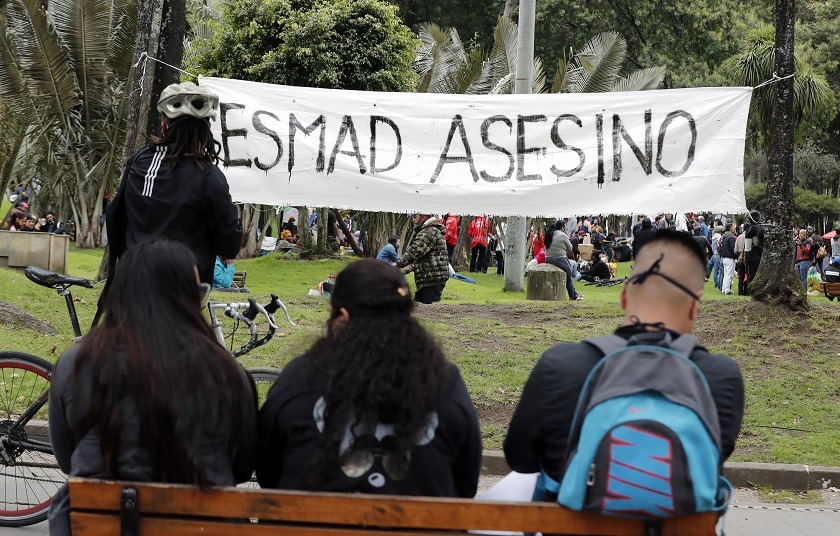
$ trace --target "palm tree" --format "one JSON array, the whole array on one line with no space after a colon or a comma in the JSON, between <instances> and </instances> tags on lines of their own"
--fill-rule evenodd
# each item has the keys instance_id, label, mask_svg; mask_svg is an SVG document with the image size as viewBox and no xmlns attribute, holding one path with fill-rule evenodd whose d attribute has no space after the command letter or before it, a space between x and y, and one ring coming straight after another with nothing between
<instances>
[{"instance_id":1,"label":"palm tree","mask_svg":"<svg viewBox=\"0 0 840 536\"><path fill-rule=\"evenodd\" d=\"M518 28L509 18L501 17L494 32L494 43L488 54L478 46L466 48L454 28L443 29L433 24L422 25L419 33L421 44L415 57L415 69L419 75L418 92L471 94L512 93L517 50L516 43ZM561 60L550 88L546 88L546 79L541 61L535 57L532 93L557 92L579 93L586 92L631 91L656 89L661 86L665 72L663 67L655 67L633 71L625 75L621 74L627 51L626 41L615 32L605 32L593 36L576 54L571 48L568 55Z\"/></svg>"},{"instance_id":2,"label":"palm tree","mask_svg":"<svg viewBox=\"0 0 840 536\"><path fill-rule=\"evenodd\" d=\"M724 73L733 85L756 87L762 85L753 91L752 104L752 120L761 136L764 153L769 155L772 108L776 95L777 84L773 83L761 85L774 77L776 56L774 28L768 25L757 29L748 35L746 45L742 51L727 59L722 66ZM813 68L794 54L795 69L794 84L794 125L799 125L802 118L828 104L832 94L831 90L823 76L816 73Z\"/></svg>"},{"instance_id":3,"label":"palm tree","mask_svg":"<svg viewBox=\"0 0 840 536\"><path fill-rule=\"evenodd\" d=\"M82 247L100 246L102 202L106 192L115 190L118 183L125 132L127 98L126 83L131 67L136 28L137 0L51 0L47 11L39 0L9 0L0 12L0 98L5 109L0 115L0 131L15 133L12 141L3 145L0 160L5 187L14 174L40 177L40 189L35 200L43 206L45 201L58 205L64 202L77 227L77 243Z\"/></svg>"}]
</instances>

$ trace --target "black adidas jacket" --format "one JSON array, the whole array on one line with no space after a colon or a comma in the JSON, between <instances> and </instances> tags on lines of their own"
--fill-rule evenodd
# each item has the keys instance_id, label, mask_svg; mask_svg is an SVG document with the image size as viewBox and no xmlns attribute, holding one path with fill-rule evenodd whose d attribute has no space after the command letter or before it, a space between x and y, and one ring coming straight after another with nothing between
<instances>
[{"instance_id":1,"label":"black adidas jacket","mask_svg":"<svg viewBox=\"0 0 840 536\"><path fill-rule=\"evenodd\" d=\"M177 166L172 167L173 161L166 159L167 146L151 144L141 149L129 159L118 193L107 212L108 237L112 256L118 256L133 245L150 238L165 238L183 243L195 253L200 277L205 282L211 282L216 255L233 259L240 249L242 229L236 208L232 202L226 178L219 168L206 160L180 159Z\"/></svg>"}]
</instances>

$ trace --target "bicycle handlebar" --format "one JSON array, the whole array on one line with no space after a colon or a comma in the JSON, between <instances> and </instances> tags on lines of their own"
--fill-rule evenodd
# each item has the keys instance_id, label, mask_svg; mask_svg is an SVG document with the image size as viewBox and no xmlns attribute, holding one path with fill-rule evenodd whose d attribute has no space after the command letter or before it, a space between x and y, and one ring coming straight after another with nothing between
<instances>
[{"instance_id":1,"label":"bicycle handlebar","mask_svg":"<svg viewBox=\"0 0 840 536\"><path fill-rule=\"evenodd\" d=\"M233 356L237 357L265 344L272 339L278 327L273 313L282 308L289 323L294 326L287 309L277 295L272 294L270 302L265 306L260 305L252 298L248 298L248 303L209 302L207 306L216 329L214 310L222 310L225 315L237 321L242 321L248 326L250 334L249 340L237 350L232 352ZM255 320L258 315L263 315L268 322L269 327L265 335L260 339ZM218 328L222 328L219 323Z\"/></svg>"}]
</instances>

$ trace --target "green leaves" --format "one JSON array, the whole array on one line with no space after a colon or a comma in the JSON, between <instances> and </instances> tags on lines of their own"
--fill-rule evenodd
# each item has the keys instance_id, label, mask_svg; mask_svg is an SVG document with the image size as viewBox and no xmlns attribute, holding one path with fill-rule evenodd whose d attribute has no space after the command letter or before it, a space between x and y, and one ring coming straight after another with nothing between
<instances>
[{"instance_id":1,"label":"green leaves","mask_svg":"<svg viewBox=\"0 0 840 536\"><path fill-rule=\"evenodd\" d=\"M0 148L0 167L5 184L13 178L36 177L40 184L38 200L44 206L69 206L76 218L86 222L97 209L106 186L114 186L119 174L125 126L125 85L130 68L135 38L136 0L50 0L48 12L41 8L41 0L10 0L0 16L0 97L4 108L0 114L0 129L10 137Z\"/></svg>"},{"instance_id":2,"label":"green leaves","mask_svg":"<svg viewBox=\"0 0 840 536\"><path fill-rule=\"evenodd\" d=\"M517 51L517 26L509 18L500 17L493 34L493 45L488 52L477 43L466 50L456 28L443 29L435 25L426 24L420 27L419 34L421 44L415 55L414 68L419 75L418 92L462 94L496 94L513 92ZM533 68L534 80L532 90L535 94L544 92L545 76L540 59L535 59Z\"/></svg>"},{"instance_id":3,"label":"green leaves","mask_svg":"<svg viewBox=\"0 0 840 536\"><path fill-rule=\"evenodd\" d=\"M743 49L726 60L721 67L730 84L742 86L758 86L773 78L775 70L775 31L772 26L764 25L755 29L748 34L746 43ZM823 75L817 72L806 62L801 59L803 52L800 46L796 48L795 55L794 100L795 121L798 125L806 117L817 118L822 117L823 127L837 114L836 100ZM769 136L773 102L776 94L776 84L770 83L754 90L751 108L751 123L756 126L764 141L765 151L769 151Z\"/></svg>"},{"instance_id":4,"label":"green leaves","mask_svg":"<svg viewBox=\"0 0 840 536\"><path fill-rule=\"evenodd\" d=\"M236 0L226 6L221 24L210 42L197 46L198 54L189 70L225 77L300 86L381 91L406 91L414 87L416 78L410 67L418 40L400 21L393 6L381 0Z\"/></svg>"},{"instance_id":5,"label":"green leaves","mask_svg":"<svg viewBox=\"0 0 840 536\"><path fill-rule=\"evenodd\" d=\"M569 60L564 56L561 60L552 85L552 92L568 92L573 93L623 91L637 91L661 88L665 73L664 67L655 67L634 71L625 77L619 75L626 58L627 48L625 40L615 32L606 32L592 37L584 46L580 52L573 54Z\"/></svg>"}]
</instances>

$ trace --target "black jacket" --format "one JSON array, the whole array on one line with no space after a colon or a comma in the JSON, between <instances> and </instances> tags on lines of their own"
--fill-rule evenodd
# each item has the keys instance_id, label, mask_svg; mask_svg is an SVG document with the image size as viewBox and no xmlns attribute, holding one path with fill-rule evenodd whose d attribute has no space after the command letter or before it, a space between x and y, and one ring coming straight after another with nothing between
<instances>
[{"instance_id":1,"label":"black jacket","mask_svg":"<svg viewBox=\"0 0 840 536\"><path fill-rule=\"evenodd\" d=\"M611 277L609 267L603 260L599 259L596 263L586 270L581 270L582 280L593 282L597 278L603 280L609 280Z\"/></svg>"},{"instance_id":2,"label":"black jacket","mask_svg":"<svg viewBox=\"0 0 840 536\"><path fill-rule=\"evenodd\" d=\"M171 167L174 162L166 159L167 146L150 144L141 149L129 159L118 193L107 208L107 228L112 257L117 257L134 245L149 238L165 238L183 243L195 253L201 281L211 282L216 255L235 259L241 243L242 231L236 208L232 202L226 178L216 165L204 160L180 159L177 166Z\"/></svg>"},{"instance_id":3,"label":"black jacket","mask_svg":"<svg viewBox=\"0 0 840 536\"><path fill-rule=\"evenodd\" d=\"M650 222L643 222L641 227L634 235L633 243L632 245L634 258L636 258L641 248L653 238L657 230Z\"/></svg>"},{"instance_id":4,"label":"black jacket","mask_svg":"<svg viewBox=\"0 0 840 536\"><path fill-rule=\"evenodd\" d=\"M720 240L720 254L721 258L729 258L734 259L738 256L735 253L735 248L736 238L734 234L730 233L726 233Z\"/></svg>"},{"instance_id":5,"label":"black jacket","mask_svg":"<svg viewBox=\"0 0 840 536\"><path fill-rule=\"evenodd\" d=\"M513 471L528 473L538 472L542 468L555 480L560 481L565 470L565 457L573 416L582 387L590 371L604 355L589 343L558 344L544 353L529 376L510 424L504 447L506 460ZM717 409L721 432L721 464L733 452L743 416L744 390L743 380L737 363L728 356L711 354L701 346L696 346L690 357L707 379ZM628 338L639 331L633 326L624 326L615 331L617 335Z\"/></svg>"},{"instance_id":6,"label":"black jacket","mask_svg":"<svg viewBox=\"0 0 840 536\"><path fill-rule=\"evenodd\" d=\"M77 437L91 406L91 383L95 381L88 362L80 362L79 345L67 350L60 358L53 373L49 399L49 423L50 437L56 460L61 470L71 476L95 478L114 478L108 468L104 467L100 439L95 430L90 430L81 437ZM257 408L254 398L244 397L239 414L229 417L238 420L240 428L236 449L229 442L230 420L221 409L205 408L198 436L191 446L209 484L229 486L249 480L254 467L257 444ZM121 435L118 461L121 480L152 482L152 464L148 449L140 435L140 424L135 409L135 394L127 363L120 353L115 352L114 357L122 376L121 390L125 395L120 405ZM66 484L59 491L53 500L50 512L50 535L69 535L69 504ZM251 381L244 369L240 369L241 382L251 390ZM184 393L184 404L189 404L190 397Z\"/></svg>"},{"instance_id":7,"label":"black jacket","mask_svg":"<svg viewBox=\"0 0 840 536\"><path fill-rule=\"evenodd\" d=\"M357 430L358 436L355 441L349 439L345 452L358 451L373 453L373 463L360 475L349 476L335 463L324 468L324 481L318 488L322 491L351 492L472 498L476 493L482 457L481 433L475 410L457 367L450 364L442 400L421 443L410 454L407 474L400 478L390 474L377 450L386 446L390 432L385 424L378 423L376 436ZM260 412L260 428L261 444L256 471L258 482L262 488L307 489L314 459L321 449L324 409L322 400L330 374L305 354L294 360L284 368Z\"/></svg>"}]
</instances>

